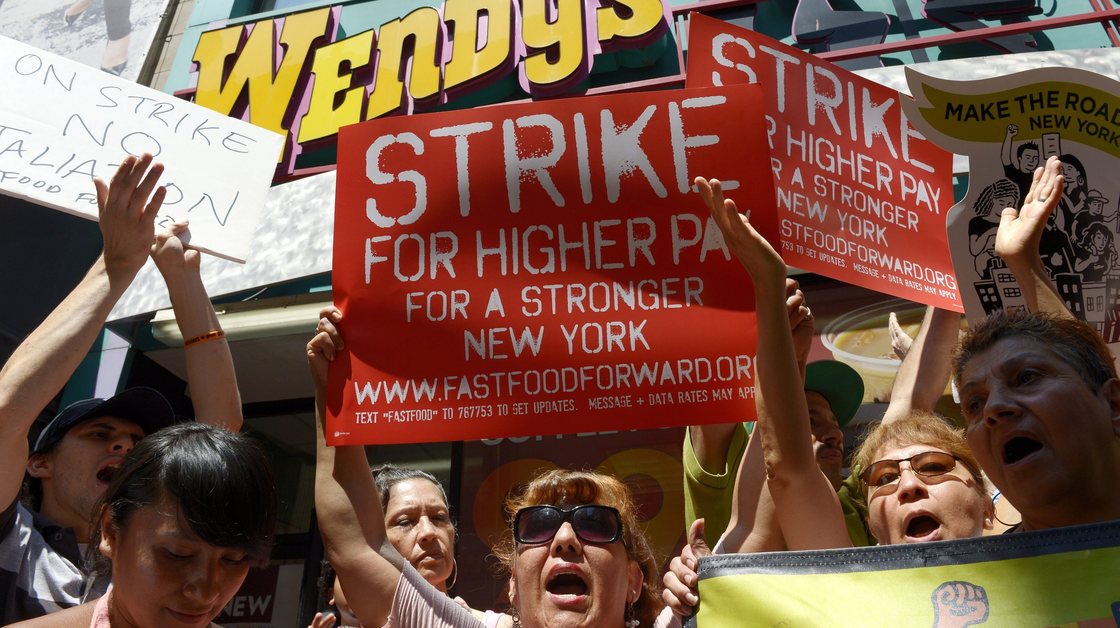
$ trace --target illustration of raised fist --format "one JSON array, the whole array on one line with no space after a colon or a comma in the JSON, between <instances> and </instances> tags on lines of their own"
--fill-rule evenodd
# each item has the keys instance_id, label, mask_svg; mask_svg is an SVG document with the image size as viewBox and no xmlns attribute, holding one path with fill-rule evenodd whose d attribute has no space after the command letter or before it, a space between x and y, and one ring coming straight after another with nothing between
<instances>
[{"instance_id":1,"label":"illustration of raised fist","mask_svg":"<svg viewBox=\"0 0 1120 628\"><path fill-rule=\"evenodd\" d=\"M989 614L989 604L987 594L983 587L965 581L948 581L941 584L934 592L932 596L935 617L934 628L963 628L986 622Z\"/></svg>"}]
</instances>

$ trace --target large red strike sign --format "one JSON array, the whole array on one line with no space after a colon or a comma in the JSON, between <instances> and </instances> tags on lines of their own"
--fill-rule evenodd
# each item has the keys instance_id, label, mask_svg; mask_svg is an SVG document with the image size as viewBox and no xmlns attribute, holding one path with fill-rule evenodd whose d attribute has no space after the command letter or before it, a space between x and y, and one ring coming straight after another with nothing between
<instances>
[{"instance_id":1,"label":"large red strike sign","mask_svg":"<svg viewBox=\"0 0 1120 628\"><path fill-rule=\"evenodd\" d=\"M690 19L687 85L691 87L749 82L766 87L767 126L777 200L783 258L790 265L906 299L956 311L963 309L947 243L946 214L953 203L951 154L932 144L911 127L901 107L899 93L769 37L694 13Z\"/></svg>"},{"instance_id":2,"label":"large red strike sign","mask_svg":"<svg viewBox=\"0 0 1120 628\"><path fill-rule=\"evenodd\" d=\"M753 85L572 99L371 121L342 129L340 136L333 278L336 303L342 310L348 351L331 366L327 439L333 444L418 442L593 431L752 419L755 326L749 277L732 257L691 182L695 175L721 178L764 233L775 236L774 203L760 92Z\"/></svg>"}]
</instances>

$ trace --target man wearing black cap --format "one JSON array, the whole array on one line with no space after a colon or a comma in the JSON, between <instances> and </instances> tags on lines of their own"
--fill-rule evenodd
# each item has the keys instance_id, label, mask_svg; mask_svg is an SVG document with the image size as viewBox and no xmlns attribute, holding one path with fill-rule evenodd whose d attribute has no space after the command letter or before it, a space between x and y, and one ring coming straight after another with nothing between
<instances>
[{"instance_id":1,"label":"man wearing black cap","mask_svg":"<svg viewBox=\"0 0 1120 628\"><path fill-rule=\"evenodd\" d=\"M88 580L81 551L88 540L95 506L124 457L139 439L177 420L169 402L157 391L146 388L131 388L111 398L80 401L63 409L40 433L29 453L28 435L39 413L60 391L97 338L110 311L151 254L164 277L187 348L187 377L196 392L194 403L199 419L234 430L240 429L241 412L232 360L201 280L198 252L185 250L178 236L187 226L179 223L154 236L154 219L166 192L156 186L163 167L148 157L124 159L109 185L95 179L104 250L82 281L18 348L0 371L0 625L75 605L102 592L105 584ZM19 500L23 484L27 485L26 505Z\"/></svg>"}]
</instances>

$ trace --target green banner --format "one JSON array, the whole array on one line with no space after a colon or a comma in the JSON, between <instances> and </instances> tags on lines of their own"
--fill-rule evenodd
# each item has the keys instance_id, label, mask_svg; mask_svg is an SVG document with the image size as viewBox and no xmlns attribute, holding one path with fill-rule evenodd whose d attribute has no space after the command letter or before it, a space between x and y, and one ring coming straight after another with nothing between
<instances>
[{"instance_id":1,"label":"green banner","mask_svg":"<svg viewBox=\"0 0 1120 628\"><path fill-rule=\"evenodd\" d=\"M701 628L738 628L744 626L930 626L938 628L962 628L966 626L1066 626L1082 628L1120 625L1120 522L948 542L837 550L714 556L701 560L699 585L701 602L695 624Z\"/></svg>"}]
</instances>

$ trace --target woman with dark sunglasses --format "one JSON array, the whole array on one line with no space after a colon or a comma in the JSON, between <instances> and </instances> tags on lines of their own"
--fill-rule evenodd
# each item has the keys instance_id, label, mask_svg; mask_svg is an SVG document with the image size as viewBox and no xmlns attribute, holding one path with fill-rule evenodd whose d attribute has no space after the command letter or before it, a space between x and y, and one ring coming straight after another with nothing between
<instances>
[{"instance_id":1,"label":"woman with dark sunglasses","mask_svg":"<svg viewBox=\"0 0 1120 628\"><path fill-rule=\"evenodd\" d=\"M510 574L510 595L515 617L525 626L583 625L594 626L651 626L660 608L657 567L652 551L639 526L629 489L613 476L587 471L552 470L541 474L529 482L525 491L506 500L507 511L515 513L511 535L501 540L493 551Z\"/></svg>"},{"instance_id":2,"label":"woman with dark sunglasses","mask_svg":"<svg viewBox=\"0 0 1120 628\"><path fill-rule=\"evenodd\" d=\"M463 607L427 583L389 542L381 503L369 471L363 446L326 447L322 419L325 414L327 366L344 347L337 327L343 318L334 307L324 309L315 337L307 344L307 356L316 394L317 459L315 505L328 557L347 590L352 609L365 626L476 628L491 626L523 626L527 628L574 626L625 628L680 625L670 616L654 620L661 607L657 588L657 565L640 528L628 488L614 477L588 471L551 470L529 481L524 491L506 501L507 511L516 513L509 537L500 541L495 553L509 571L511 614L481 613Z\"/></svg>"}]
</instances>

